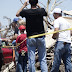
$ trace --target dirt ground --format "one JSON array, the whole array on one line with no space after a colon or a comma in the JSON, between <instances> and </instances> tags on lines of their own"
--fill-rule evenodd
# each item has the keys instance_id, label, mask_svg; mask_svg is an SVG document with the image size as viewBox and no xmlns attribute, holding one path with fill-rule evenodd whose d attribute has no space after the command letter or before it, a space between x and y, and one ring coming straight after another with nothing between
<instances>
[{"instance_id":1,"label":"dirt ground","mask_svg":"<svg viewBox=\"0 0 72 72\"><path fill-rule=\"evenodd\" d=\"M58 72L65 72L65 68L63 62L60 66L59 70L61 70ZM8 63L2 66L2 71L1 72L5 71L3 70L6 69L6 66L7 68L10 63ZM16 72L15 66L14 66L7 72ZM71 64L72 62L72 52L71 54ZM36 72L41 72L41 70L37 70ZM47 71L50 72L50 71L51 70ZM28 70L27 72L29 72Z\"/></svg>"},{"instance_id":2,"label":"dirt ground","mask_svg":"<svg viewBox=\"0 0 72 72\"><path fill-rule=\"evenodd\" d=\"M59 67L60 71L58 72L65 72L65 68L64 65L60 65L60 69ZM11 72L16 72L16 70L14 66L8 71ZM3 71L6 67L7 66L10 64L6 65L8 64L4 65L3 64L2 71L0 72L4 72ZM42 72L39 70L35 71L38 72ZM28 70L27 72L29 72ZM49 70L49 72L50 72L50 71Z\"/></svg>"}]
</instances>

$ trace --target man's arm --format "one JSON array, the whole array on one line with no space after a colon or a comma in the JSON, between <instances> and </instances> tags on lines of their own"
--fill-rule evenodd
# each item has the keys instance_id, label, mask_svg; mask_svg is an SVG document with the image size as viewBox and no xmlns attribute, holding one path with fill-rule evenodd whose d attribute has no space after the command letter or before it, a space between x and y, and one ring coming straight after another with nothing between
<instances>
[{"instance_id":1,"label":"man's arm","mask_svg":"<svg viewBox=\"0 0 72 72\"><path fill-rule=\"evenodd\" d=\"M57 38L59 33L54 33L52 37L54 39L56 39ZM54 31L58 31L59 29L60 28L55 28Z\"/></svg>"},{"instance_id":2,"label":"man's arm","mask_svg":"<svg viewBox=\"0 0 72 72\"><path fill-rule=\"evenodd\" d=\"M37 3L37 5L40 9L42 7Z\"/></svg>"},{"instance_id":3,"label":"man's arm","mask_svg":"<svg viewBox=\"0 0 72 72\"><path fill-rule=\"evenodd\" d=\"M11 41L11 43L14 39L15 41L18 36L18 34L16 34L10 38Z\"/></svg>"},{"instance_id":4,"label":"man's arm","mask_svg":"<svg viewBox=\"0 0 72 72\"><path fill-rule=\"evenodd\" d=\"M20 13L23 9L24 8L27 6L27 2L30 0L26 0L22 7L20 8L16 14L17 17L21 16L19 15Z\"/></svg>"}]
</instances>

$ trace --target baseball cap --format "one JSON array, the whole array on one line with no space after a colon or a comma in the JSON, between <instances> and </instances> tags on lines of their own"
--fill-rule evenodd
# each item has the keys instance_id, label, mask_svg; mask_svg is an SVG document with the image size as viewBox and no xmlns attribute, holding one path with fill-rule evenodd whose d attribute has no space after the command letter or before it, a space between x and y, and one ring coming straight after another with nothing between
<instances>
[{"instance_id":1,"label":"baseball cap","mask_svg":"<svg viewBox=\"0 0 72 72\"><path fill-rule=\"evenodd\" d=\"M22 24L19 28L19 30L25 30L25 26L23 25Z\"/></svg>"},{"instance_id":2,"label":"baseball cap","mask_svg":"<svg viewBox=\"0 0 72 72\"><path fill-rule=\"evenodd\" d=\"M51 12L51 14L56 13L62 13L62 10L60 8L56 8L52 11L54 12Z\"/></svg>"},{"instance_id":3,"label":"baseball cap","mask_svg":"<svg viewBox=\"0 0 72 72\"><path fill-rule=\"evenodd\" d=\"M20 18L15 18L14 17L13 22L17 22L19 19Z\"/></svg>"}]
</instances>

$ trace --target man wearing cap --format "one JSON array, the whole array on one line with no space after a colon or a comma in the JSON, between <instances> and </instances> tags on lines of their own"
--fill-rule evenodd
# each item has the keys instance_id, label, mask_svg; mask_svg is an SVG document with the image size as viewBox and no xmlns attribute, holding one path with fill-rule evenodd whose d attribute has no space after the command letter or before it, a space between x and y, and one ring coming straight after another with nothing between
<instances>
[{"instance_id":1,"label":"man wearing cap","mask_svg":"<svg viewBox=\"0 0 72 72\"><path fill-rule=\"evenodd\" d=\"M20 45L18 48L19 55L18 60L16 71L17 72L27 72L27 62L28 58L27 51L27 46L25 38L26 40L26 34L24 34L24 32L25 28L22 24L19 28L21 35L18 36L16 40L16 43L21 43L24 39L25 41L21 44Z\"/></svg>"},{"instance_id":2,"label":"man wearing cap","mask_svg":"<svg viewBox=\"0 0 72 72\"><path fill-rule=\"evenodd\" d=\"M71 46L71 35L69 30L67 31L65 31L53 34L53 37L52 38L57 40L55 47L54 58L53 66L52 67L51 72L58 72L59 71L59 67L61 63L61 59L62 59L65 66L65 72L72 72L71 69L72 69L71 64L71 53L70 55L71 52L71 48L70 50ZM68 22L62 17L62 12L60 8L55 8L52 13L53 13L54 19L55 17L54 26L54 31L62 30L70 28L70 26Z\"/></svg>"},{"instance_id":3,"label":"man wearing cap","mask_svg":"<svg viewBox=\"0 0 72 72\"><path fill-rule=\"evenodd\" d=\"M18 27L18 21L21 19L19 18L14 18L12 24L12 28L14 31L14 35L7 41L12 42L12 45L16 46L16 39L18 35L19 30ZM18 59L18 55L19 57L17 50L16 52L16 47L15 50L15 66L17 65Z\"/></svg>"},{"instance_id":4,"label":"man wearing cap","mask_svg":"<svg viewBox=\"0 0 72 72\"><path fill-rule=\"evenodd\" d=\"M14 31L14 37L13 35L10 39L11 41L16 40L16 39L18 35L18 30L19 32L18 25L17 24L20 19L18 18L14 18L13 20L12 27Z\"/></svg>"}]
</instances>

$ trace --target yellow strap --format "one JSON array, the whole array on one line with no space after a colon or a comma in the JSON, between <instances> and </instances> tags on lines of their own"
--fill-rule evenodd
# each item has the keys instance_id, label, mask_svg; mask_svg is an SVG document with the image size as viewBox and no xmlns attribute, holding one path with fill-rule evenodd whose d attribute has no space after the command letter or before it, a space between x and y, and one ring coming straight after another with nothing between
<instances>
[{"instance_id":1,"label":"yellow strap","mask_svg":"<svg viewBox=\"0 0 72 72\"><path fill-rule=\"evenodd\" d=\"M60 30L47 33L40 34L31 36L27 37L29 38L34 38L46 35L52 34L64 31L71 30L72 30L72 28L68 28L70 29Z\"/></svg>"},{"instance_id":2,"label":"yellow strap","mask_svg":"<svg viewBox=\"0 0 72 72\"><path fill-rule=\"evenodd\" d=\"M68 28L70 29L60 30L47 33L40 34L31 36L27 37L29 38L34 38L46 35L52 34L64 31L71 30L72 30L72 28ZM27 39L27 38L24 40L16 46L4 46L2 47L8 48L12 47L11 48L17 47Z\"/></svg>"},{"instance_id":3,"label":"yellow strap","mask_svg":"<svg viewBox=\"0 0 72 72\"><path fill-rule=\"evenodd\" d=\"M25 38L22 42L15 46L2 46L5 48L16 48L17 47L24 42L27 38Z\"/></svg>"}]
</instances>

